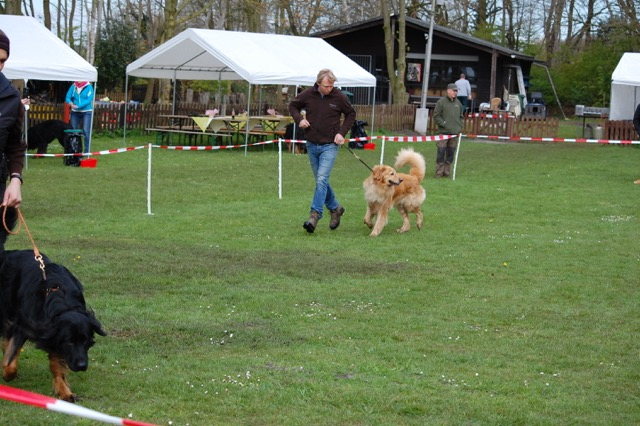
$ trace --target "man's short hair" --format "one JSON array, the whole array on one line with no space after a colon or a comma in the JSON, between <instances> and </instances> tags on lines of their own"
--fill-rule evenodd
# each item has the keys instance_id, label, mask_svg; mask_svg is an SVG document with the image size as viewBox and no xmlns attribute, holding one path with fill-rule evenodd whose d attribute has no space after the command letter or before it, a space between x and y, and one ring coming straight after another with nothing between
<instances>
[{"instance_id":1,"label":"man's short hair","mask_svg":"<svg viewBox=\"0 0 640 426\"><path fill-rule=\"evenodd\" d=\"M325 77L332 83L334 83L337 79L333 72L329 69L323 69L318 72L316 83L320 84Z\"/></svg>"}]
</instances>

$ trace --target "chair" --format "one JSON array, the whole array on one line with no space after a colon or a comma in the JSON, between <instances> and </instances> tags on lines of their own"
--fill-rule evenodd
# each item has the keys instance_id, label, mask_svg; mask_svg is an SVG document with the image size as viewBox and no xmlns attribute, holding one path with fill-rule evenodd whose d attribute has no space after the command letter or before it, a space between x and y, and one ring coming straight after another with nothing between
<instances>
[{"instance_id":1,"label":"chair","mask_svg":"<svg viewBox=\"0 0 640 426\"><path fill-rule=\"evenodd\" d=\"M491 107L491 111L497 114L499 112L502 101L501 100L499 97L495 97L491 99L490 103Z\"/></svg>"}]
</instances>

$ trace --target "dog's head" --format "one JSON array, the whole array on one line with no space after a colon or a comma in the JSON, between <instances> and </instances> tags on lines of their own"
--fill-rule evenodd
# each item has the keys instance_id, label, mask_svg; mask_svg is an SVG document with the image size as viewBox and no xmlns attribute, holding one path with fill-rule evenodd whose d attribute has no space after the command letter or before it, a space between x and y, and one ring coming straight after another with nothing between
<instances>
[{"instance_id":1,"label":"dog's head","mask_svg":"<svg viewBox=\"0 0 640 426\"><path fill-rule=\"evenodd\" d=\"M102 336L107 336L99 322L91 311L82 312L74 311L70 311L62 314L56 321L56 329L55 342L58 354L64 358L69 368L73 371L86 371L88 367L88 351L95 344L94 335L96 333Z\"/></svg>"},{"instance_id":2,"label":"dog's head","mask_svg":"<svg viewBox=\"0 0 640 426\"><path fill-rule=\"evenodd\" d=\"M45 304L46 318L51 319L51 324L48 328L47 345L59 356L64 358L69 368L73 371L85 371L88 367L88 351L94 344L94 334L106 336L105 332L93 312L86 307L81 283L66 267L55 263L46 263L47 277L42 286L45 293Z\"/></svg>"},{"instance_id":3,"label":"dog's head","mask_svg":"<svg viewBox=\"0 0 640 426\"><path fill-rule=\"evenodd\" d=\"M378 165L373 168L372 176L375 183L387 186L396 186L402 184L402 179L397 173L395 169L389 166L385 165Z\"/></svg>"}]
</instances>

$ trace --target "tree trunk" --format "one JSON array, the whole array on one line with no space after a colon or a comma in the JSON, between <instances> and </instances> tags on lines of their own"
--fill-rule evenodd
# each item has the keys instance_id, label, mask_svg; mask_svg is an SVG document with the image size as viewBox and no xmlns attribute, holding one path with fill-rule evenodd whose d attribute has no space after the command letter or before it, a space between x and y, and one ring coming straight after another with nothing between
<instances>
[{"instance_id":1,"label":"tree trunk","mask_svg":"<svg viewBox=\"0 0 640 426\"><path fill-rule=\"evenodd\" d=\"M21 6L21 1L19 0L6 0L5 5L4 14L11 15L22 15Z\"/></svg>"},{"instance_id":2,"label":"tree trunk","mask_svg":"<svg viewBox=\"0 0 640 426\"><path fill-rule=\"evenodd\" d=\"M395 25L391 22L389 10L389 4L387 0L381 0L381 6L383 18L384 41L385 45L387 69L390 85L392 92L392 100L393 104L405 104L409 101L404 81L406 72L406 60L405 1L401 0L399 5L400 11L397 22L398 26L397 30L398 40L398 60L395 59L395 54L396 30Z\"/></svg>"}]
</instances>

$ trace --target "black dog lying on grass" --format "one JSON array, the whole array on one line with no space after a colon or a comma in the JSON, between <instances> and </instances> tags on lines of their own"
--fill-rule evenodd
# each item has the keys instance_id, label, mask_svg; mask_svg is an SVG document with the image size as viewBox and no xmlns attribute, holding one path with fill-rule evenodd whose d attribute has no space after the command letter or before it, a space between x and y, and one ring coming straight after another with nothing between
<instances>
[{"instance_id":1,"label":"black dog lying on grass","mask_svg":"<svg viewBox=\"0 0 640 426\"><path fill-rule=\"evenodd\" d=\"M64 149L65 130L73 129L70 124L60 120L47 120L29 128L27 133L28 145L28 150L37 149L37 154L47 154L48 145L56 138Z\"/></svg>"},{"instance_id":2,"label":"black dog lying on grass","mask_svg":"<svg viewBox=\"0 0 640 426\"><path fill-rule=\"evenodd\" d=\"M35 259L33 250L12 250L0 254L2 265L0 269L0 330L4 355L2 361L2 376L5 381L16 379L21 348L28 340L34 342L36 347L48 353L50 369L53 375L53 384L55 395L64 401L75 402L78 397L71 391L66 377L69 369L75 372L88 370L88 350L94 343L94 333L105 336L102 326L85 304L82 285L76 277L64 266L52 262L43 254L44 271L40 268L40 263ZM1 224L0 238L4 244L7 234ZM7 223L15 223L15 218L9 218L9 210L7 214Z\"/></svg>"}]
</instances>

